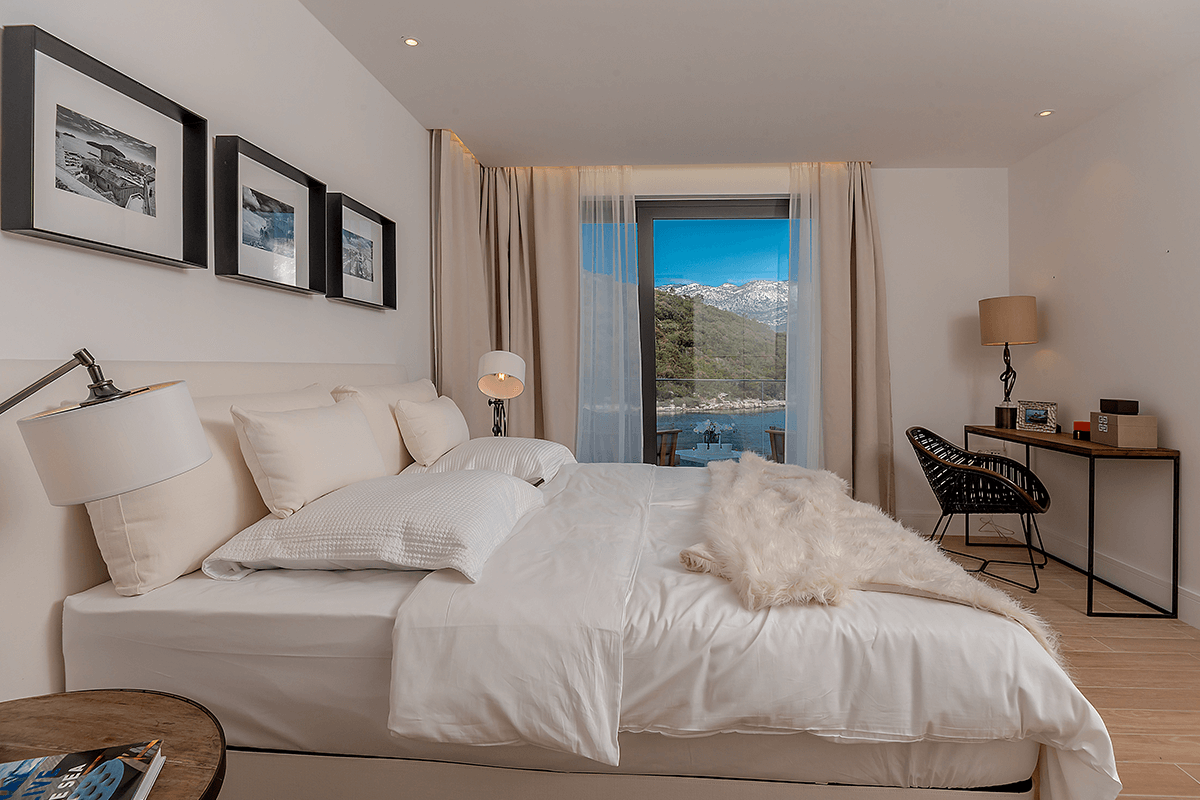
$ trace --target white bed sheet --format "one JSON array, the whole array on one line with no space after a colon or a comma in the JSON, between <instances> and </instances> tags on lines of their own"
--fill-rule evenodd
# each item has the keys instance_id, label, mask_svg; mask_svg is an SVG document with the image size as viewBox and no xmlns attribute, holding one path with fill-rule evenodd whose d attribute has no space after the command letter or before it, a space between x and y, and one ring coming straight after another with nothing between
<instances>
[{"instance_id":1,"label":"white bed sheet","mask_svg":"<svg viewBox=\"0 0 1200 800\"><path fill-rule=\"evenodd\" d=\"M425 573L375 571L339 572L260 571L236 583L217 582L196 572L141 597L122 597L107 583L66 599L64 611L64 651L68 690L121 686L172 692L192 697L213 711L224 727L230 746L320 753L417 758L463 763L561 771L725 777L892 786L989 786L1020 782L1033 773L1039 749L1033 741L970 743L939 742L839 744L808 734L770 735L726 734L693 738L627 732L620 734L621 766L612 769L580 757L531 746L478 747L417 742L392 738L387 731L392 630L399 605Z\"/></svg>"},{"instance_id":2,"label":"white bed sheet","mask_svg":"<svg viewBox=\"0 0 1200 800\"><path fill-rule=\"evenodd\" d=\"M632 478L654 468L641 465L589 464L565 466L546 491L552 495L543 511L527 518L495 555L493 567L474 585L446 574L430 576L400 608L395 629L391 728L402 735L431 741L492 745L524 740L618 765L616 729L678 736L809 732L841 742L983 741L1032 739L1045 745L1040 773L1046 800L1108 800L1120 792L1111 742L1099 715L1030 631L1005 617L963 605L901 594L851 591L839 606L787 605L750 612L723 579L684 571L678 552L699 537L709 483L706 471L660 468L636 485ZM640 563L632 588L624 592L626 570L598 571L609 560L623 567L636 556ZM592 560L595 538L620 554ZM620 651L609 647L624 611ZM607 706L596 698L621 698Z\"/></svg>"}]
</instances>

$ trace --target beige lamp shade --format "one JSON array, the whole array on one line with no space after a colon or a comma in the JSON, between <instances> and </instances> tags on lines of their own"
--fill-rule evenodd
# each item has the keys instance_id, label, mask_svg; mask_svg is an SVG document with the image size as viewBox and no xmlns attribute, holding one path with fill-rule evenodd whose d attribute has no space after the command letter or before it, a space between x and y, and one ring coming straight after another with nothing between
<instances>
[{"instance_id":1,"label":"beige lamp shade","mask_svg":"<svg viewBox=\"0 0 1200 800\"><path fill-rule=\"evenodd\" d=\"M500 399L511 399L523 393L525 377L525 362L521 357L508 351L496 350L485 354L480 358L478 372L478 386L481 392L490 397Z\"/></svg>"},{"instance_id":2,"label":"beige lamp shade","mask_svg":"<svg viewBox=\"0 0 1200 800\"><path fill-rule=\"evenodd\" d=\"M1030 344L1038 342L1036 298L1032 296L1006 296L984 299L979 301L981 345L997 345Z\"/></svg>"},{"instance_id":3,"label":"beige lamp shade","mask_svg":"<svg viewBox=\"0 0 1200 800\"><path fill-rule=\"evenodd\" d=\"M188 471L206 462L212 454L184 381L142 387L114 400L51 410L22 419L17 423L51 504L61 506L84 503L138 489Z\"/></svg>"}]
</instances>

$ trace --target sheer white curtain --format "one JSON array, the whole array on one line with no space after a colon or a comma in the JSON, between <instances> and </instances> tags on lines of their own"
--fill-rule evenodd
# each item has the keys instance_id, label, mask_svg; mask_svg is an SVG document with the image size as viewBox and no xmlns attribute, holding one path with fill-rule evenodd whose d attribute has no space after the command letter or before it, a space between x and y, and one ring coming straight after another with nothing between
<instances>
[{"instance_id":1,"label":"sheer white curtain","mask_svg":"<svg viewBox=\"0 0 1200 800\"><path fill-rule=\"evenodd\" d=\"M631 167L580 168L579 173L580 223L579 368L579 403L576 456L580 462L639 462L643 460L641 362L639 328L636 224Z\"/></svg>"},{"instance_id":2,"label":"sheer white curtain","mask_svg":"<svg viewBox=\"0 0 1200 800\"><path fill-rule=\"evenodd\" d=\"M820 165L815 163L792 163L790 173L789 206L789 261L786 369L785 462L815 469L823 467L821 364L820 241Z\"/></svg>"}]
</instances>

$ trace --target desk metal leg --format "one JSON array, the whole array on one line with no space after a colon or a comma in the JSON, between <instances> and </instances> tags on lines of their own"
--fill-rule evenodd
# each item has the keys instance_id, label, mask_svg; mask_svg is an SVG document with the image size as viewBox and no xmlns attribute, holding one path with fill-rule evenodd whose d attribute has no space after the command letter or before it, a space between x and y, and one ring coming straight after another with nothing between
<instances>
[{"instance_id":1,"label":"desk metal leg","mask_svg":"<svg viewBox=\"0 0 1200 800\"><path fill-rule=\"evenodd\" d=\"M971 544L969 536L970 530L970 514L968 513L963 515L964 519L964 542L965 546L970 546ZM970 452L969 439L970 433L964 429L964 449Z\"/></svg>"},{"instance_id":2,"label":"desk metal leg","mask_svg":"<svg viewBox=\"0 0 1200 800\"><path fill-rule=\"evenodd\" d=\"M1095 472L1096 460L1089 457L1088 535L1087 554L1087 596L1086 615L1091 616L1094 612L1094 567L1095 545Z\"/></svg>"},{"instance_id":3,"label":"desk metal leg","mask_svg":"<svg viewBox=\"0 0 1200 800\"><path fill-rule=\"evenodd\" d=\"M1176 456L1173 460L1173 549L1172 582L1171 617L1178 618L1179 570L1179 536L1180 502L1180 458Z\"/></svg>"},{"instance_id":4,"label":"desk metal leg","mask_svg":"<svg viewBox=\"0 0 1200 800\"><path fill-rule=\"evenodd\" d=\"M1103 578L1096 576L1094 571L1095 553L1094 515L1095 495L1095 457L1089 457L1089 510L1088 533L1088 565L1087 576L1088 580L1087 615L1097 617L1142 618L1177 618L1178 608L1178 520L1179 498L1179 458L1173 458L1173 514L1172 595L1170 610L1149 601ZM1093 599L1093 582L1098 582L1154 610L1154 613L1131 612L1108 612L1095 610Z\"/></svg>"}]
</instances>

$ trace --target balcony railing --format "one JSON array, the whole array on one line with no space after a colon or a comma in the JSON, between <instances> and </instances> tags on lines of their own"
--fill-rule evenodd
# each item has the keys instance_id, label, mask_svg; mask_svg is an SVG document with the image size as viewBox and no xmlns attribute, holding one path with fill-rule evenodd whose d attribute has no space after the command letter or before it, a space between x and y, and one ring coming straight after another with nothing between
<instances>
[{"instance_id":1,"label":"balcony railing","mask_svg":"<svg viewBox=\"0 0 1200 800\"><path fill-rule=\"evenodd\" d=\"M704 446L703 428L706 420L718 429L721 444L730 445L734 454L747 450L766 456L771 452L767 427L784 427L786 381L781 379L703 379L656 378L656 413L658 429L680 428L678 450L681 454Z\"/></svg>"}]
</instances>

